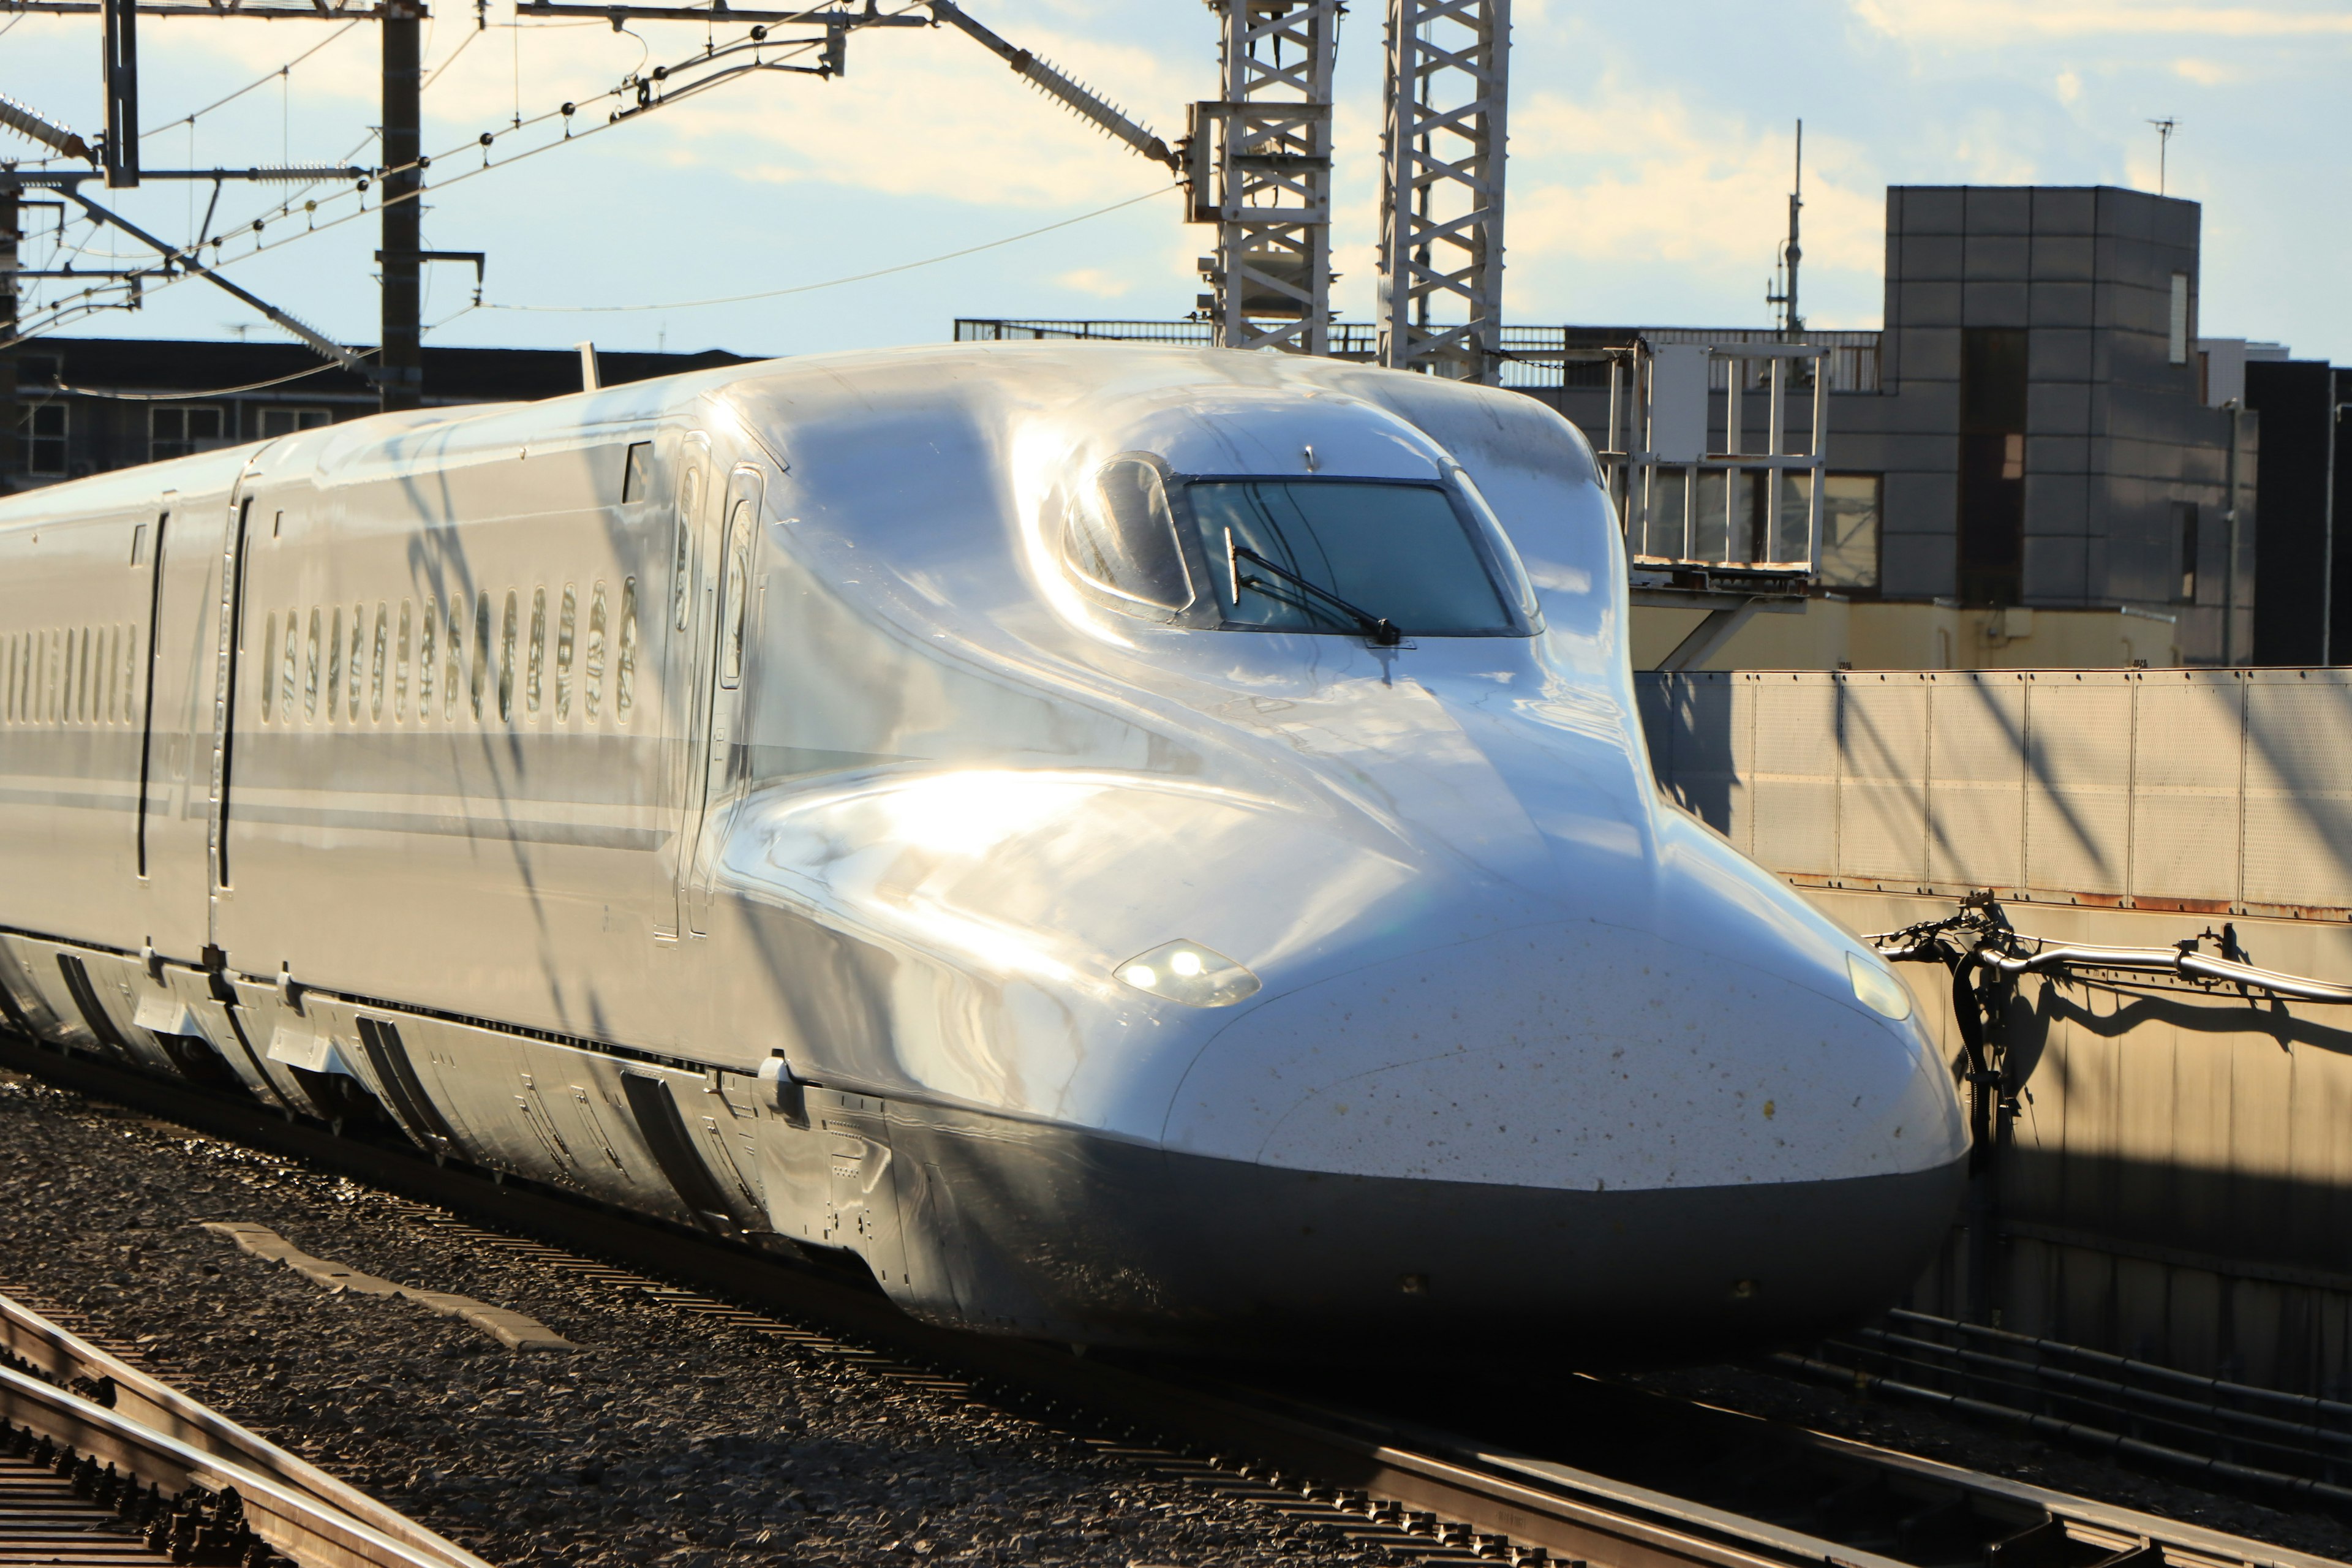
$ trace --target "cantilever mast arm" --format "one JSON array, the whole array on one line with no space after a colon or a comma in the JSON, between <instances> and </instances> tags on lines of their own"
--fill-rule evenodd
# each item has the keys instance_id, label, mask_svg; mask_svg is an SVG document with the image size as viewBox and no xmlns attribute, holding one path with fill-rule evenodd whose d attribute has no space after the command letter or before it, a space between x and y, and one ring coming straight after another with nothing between
<instances>
[{"instance_id":1,"label":"cantilever mast arm","mask_svg":"<svg viewBox=\"0 0 2352 1568\"><path fill-rule=\"evenodd\" d=\"M1036 87L1145 157L1181 171L1181 158L1160 138L1030 51L1017 47L964 13L952 0L929 0L935 20L950 23L1004 60Z\"/></svg>"},{"instance_id":2,"label":"cantilever mast arm","mask_svg":"<svg viewBox=\"0 0 2352 1568\"><path fill-rule=\"evenodd\" d=\"M295 337L323 357L372 382L379 379L376 371L357 353L333 342L197 261L194 247L184 250L152 236L81 193L78 185L67 187L66 193L101 223L110 224L239 300Z\"/></svg>"}]
</instances>

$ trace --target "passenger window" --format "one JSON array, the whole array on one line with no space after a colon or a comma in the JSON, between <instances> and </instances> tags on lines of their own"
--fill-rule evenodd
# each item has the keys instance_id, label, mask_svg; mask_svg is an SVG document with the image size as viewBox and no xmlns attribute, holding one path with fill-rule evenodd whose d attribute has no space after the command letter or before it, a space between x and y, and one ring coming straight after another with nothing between
<instances>
[{"instance_id":1,"label":"passenger window","mask_svg":"<svg viewBox=\"0 0 2352 1568\"><path fill-rule=\"evenodd\" d=\"M289 607L285 617L285 637L283 656L280 668L279 722L293 723L297 679L297 645L299 626L299 610Z\"/></svg>"},{"instance_id":2,"label":"passenger window","mask_svg":"<svg viewBox=\"0 0 2352 1568\"><path fill-rule=\"evenodd\" d=\"M379 601L375 616L371 666L370 698L370 718L374 722L382 722L384 700L389 628L388 605Z\"/></svg>"},{"instance_id":3,"label":"passenger window","mask_svg":"<svg viewBox=\"0 0 2352 1568\"><path fill-rule=\"evenodd\" d=\"M510 589L505 594L499 647L498 689L498 710L501 722L511 723L512 720L518 644L519 599L516 592Z\"/></svg>"},{"instance_id":4,"label":"passenger window","mask_svg":"<svg viewBox=\"0 0 2352 1568\"><path fill-rule=\"evenodd\" d=\"M1074 576L1128 613L1156 619L1172 617L1190 605L1194 596L1162 478L1157 466L1140 458L1116 458L1102 468L1091 491L1069 508L1062 545L1066 564Z\"/></svg>"},{"instance_id":5,"label":"passenger window","mask_svg":"<svg viewBox=\"0 0 2352 1568\"><path fill-rule=\"evenodd\" d=\"M404 598L397 624L394 683L394 715L395 723L404 722L410 674L412 622L411 602Z\"/></svg>"},{"instance_id":6,"label":"passenger window","mask_svg":"<svg viewBox=\"0 0 2352 1568\"><path fill-rule=\"evenodd\" d=\"M638 442L628 445L625 455L623 493L622 498L624 504L643 500L650 494L652 442Z\"/></svg>"},{"instance_id":7,"label":"passenger window","mask_svg":"<svg viewBox=\"0 0 2352 1568\"><path fill-rule=\"evenodd\" d=\"M278 660L278 619L274 611L267 615L265 620L265 642L260 671L260 689L261 718L265 724L271 721L275 707L275 675Z\"/></svg>"},{"instance_id":8,"label":"passenger window","mask_svg":"<svg viewBox=\"0 0 2352 1568\"><path fill-rule=\"evenodd\" d=\"M702 473L698 465L688 467L681 479L672 577L673 597L672 621L675 630L685 631L689 627L692 608L691 540L698 502Z\"/></svg>"},{"instance_id":9,"label":"passenger window","mask_svg":"<svg viewBox=\"0 0 2352 1568\"><path fill-rule=\"evenodd\" d=\"M337 719L339 696L341 689L342 610L338 606L333 609L329 625L326 673L326 710L328 721L331 724Z\"/></svg>"},{"instance_id":10,"label":"passenger window","mask_svg":"<svg viewBox=\"0 0 2352 1568\"><path fill-rule=\"evenodd\" d=\"M614 708L616 721L625 722L634 704L634 685L636 669L636 584L634 576L625 580L620 613Z\"/></svg>"},{"instance_id":11,"label":"passenger window","mask_svg":"<svg viewBox=\"0 0 2352 1568\"><path fill-rule=\"evenodd\" d=\"M430 723L436 684L437 637L440 611L436 601L428 599L422 606L418 661L418 688L417 710L421 723Z\"/></svg>"},{"instance_id":12,"label":"passenger window","mask_svg":"<svg viewBox=\"0 0 2352 1568\"><path fill-rule=\"evenodd\" d=\"M348 680L346 715L355 724L361 716L366 641L365 614L363 603L352 605L347 670Z\"/></svg>"},{"instance_id":13,"label":"passenger window","mask_svg":"<svg viewBox=\"0 0 2352 1568\"><path fill-rule=\"evenodd\" d=\"M571 709L571 682L574 647L576 607L576 589L568 583L563 589L559 616L556 658L556 716L559 721L568 721Z\"/></svg>"},{"instance_id":14,"label":"passenger window","mask_svg":"<svg viewBox=\"0 0 2352 1568\"><path fill-rule=\"evenodd\" d=\"M586 689L585 693L586 716L592 723L599 718L603 693L603 679L605 671L607 619L605 585L599 581L594 586L589 623L585 664Z\"/></svg>"},{"instance_id":15,"label":"passenger window","mask_svg":"<svg viewBox=\"0 0 2352 1568\"><path fill-rule=\"evenodd\" d=\"M315 606L310 614L307 638L303 692L306 722L315 721L318 708L322 612Z\"/></svg>"},{"instance_id":16,"label":"passenger window","mask_svg":"<svg viewBox=\"0 0 2352 1568\"><path fill-rule=\"evenodd\" d=\"M487 590L478 591L474 616L471 678L469 690L472 716L478 724L483 719L485 708L485 690L489 670L492 611Z\"/></svg>"},{"instance_id":17,"label":"passenger window","mask_svg":"<svg viewBox=\"0 0 2352 1568\"><path fill-rule=\"evenodd\" d=\"M743 667L753 510L749 500L738 500L730 517L721 597L723 611L722 686L732 688L740 683Z\"/></svg>"},{"instance_id":18,"label":"passenger window","mask_svg":"<svg viewBox=\"0 0 2352 1568\"><path fill-rule=\"evenodd\" d=\"M464 635L462 627L463 601L453 599L446 608L443 715L445 722L454 722L457 716L464 679Z\"/></svg>"},{"instance_id":19,"label":"passenger window","mask_svg":"<svg viewBox=\"0 0 2352 1568\"><path fill-rule=\"evenodd\" d=\"M527 658L526 682L527 710L535 716L541 710L546 634L546 589L541 586L534 589Z\"/></svg>"}]
</instances>

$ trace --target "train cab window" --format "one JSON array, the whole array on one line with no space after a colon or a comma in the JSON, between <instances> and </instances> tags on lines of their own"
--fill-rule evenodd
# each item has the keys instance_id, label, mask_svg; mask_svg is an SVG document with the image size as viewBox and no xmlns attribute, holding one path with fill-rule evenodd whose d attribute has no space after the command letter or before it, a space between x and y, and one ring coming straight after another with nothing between
<instances>
[{"instance_id":1,"label":"train cab window","mask_svg":"<svg viewBox=\"0 0 2352 1568\"><path fill-rule=\"evenodd\" d=\"M1338 479L1198 479L1183 485L1181 500L1198 531L1224 628L1301 632L1356 632L1365 617L1391 622L1402 634L1426 636L1526 636L1533 634L1533 595L1518 588L1524 577L1500 532L1468 500L1435 484Z\"/></svg>"},{"instance_id":2,"label":"train cab window","mask_svg":"<svg viewBox=\"0 0 2352 1568\"><path fill-rule=\"evenodd\" d=\"M1118 458L1103 466L1091 490L1069 508L1061 545L1066 566L1081 585L1114 608L1146 618L1168 620L1183 612L1195 596L1160 465L1143 458Z\"/></svg>"},{"instance_id":3,"label":"train cab window","mask_svg":"<svg viewBox=\"0 0 2352 1568\"><path fill-rule=\"evenodd\" d=\"M752 505L748 500L736 502L729 524L726 556L723 562L721 686L728 688L739 686L742 675L751 543Z\"/></svg>"},{"instance_id":4,"label":"train cab window","mask_svg":"<svg viewBox=\"0 0 2352 1568\"><path fill-rule=\"evenodd\" d=\"M625 451L624 481L622 501L625 504L645 500L651 494L652 442L636 442L629 445Z\"/></svg>"}]
</instances>

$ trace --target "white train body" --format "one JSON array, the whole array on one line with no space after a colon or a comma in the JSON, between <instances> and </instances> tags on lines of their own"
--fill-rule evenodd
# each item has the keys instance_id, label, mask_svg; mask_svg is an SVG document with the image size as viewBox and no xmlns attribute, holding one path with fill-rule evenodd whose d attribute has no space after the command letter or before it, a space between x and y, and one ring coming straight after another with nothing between
<instances>
[{"instance_id":1,"label":"white train body","mask_svg":"<svg viewBox=\"0 0 2352 1568\"><path fill-rule=\"evenodd\" d=\"M1251 1347L1548 1339L1589 1354L1666 1339L1695 1352L1832 1321L1893 1298L1948 1222L1965 1149L1951 1076L1880 962L1656 793L1638 730L1625 646L1625 565L1588 447L1549 410L1515 395L1286 355L1042 345L857 354L756 365L505 407L377 417L44 489L0 503L0 988L19 1026L51 1044L228 1082L304 1116L383 1115L434 1152L729 1236L855 1252L908 1309L937 1320L1072 1341ZM1285 529L1360 510L1392 557L1305 588L1229 531L1240 509ZM1362 579L1446 624L1366 629L1324 590Z\"/></svg>"}]
</instances>

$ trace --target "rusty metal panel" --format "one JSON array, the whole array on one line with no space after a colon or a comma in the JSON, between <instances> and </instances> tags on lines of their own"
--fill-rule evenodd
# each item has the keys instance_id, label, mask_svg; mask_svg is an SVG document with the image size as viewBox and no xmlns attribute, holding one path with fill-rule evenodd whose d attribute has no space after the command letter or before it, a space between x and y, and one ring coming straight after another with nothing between
<instances>
[{"instance_id":1,"label":"rusty metal panel","mask_svg":"<svg viewBox=\"0 0 2352 1568\"><path fill-rule=\"evenodd\" d=\"M1838 805L1840 821L1839 873L1848 877L1919 883L1927 880L1927 805L1929 686L1922 676L1906 672L1845 675L1835 683L1843 700L1840 724L1842 761Z\"/></svg>"},{"instance_id":2,"label":"rusty metal panel","mask_svg":"<svg viewBox=\"0 0 2352 1568\"><path fill-rule=\"evenodd\" d=\"M2007 671L1942 672L1932 678L1931 736L1928 761L1928 881L2011 890L2025 886L2023 854L2027 707L2023 677Z\"/></svg>"},{"instance_id":3,"label":"rusty metal panel","mask_svg":"<svg viewBox=\"0 0 2352 1568\"><path fill-rule=\"evenodd\" d=\"M2165 670L2137 676L2131 770L2131 864L2128 890L2136 896L2227 905L2240 898L2238 854L2242 789L2242 719L2245 682L2238 671Z\"/></svg>"},{"instance_id":4,"label":"rusty metal panel","mask_svg":"<svg viewBox=\"0 0 2352 1568\"><path fill-rule=\"evenodd\" d=\"M2025 858L2028 886L2116 900L2127 892L2133 685L2126 671L2036 672L2029 683L2028 761Z\"/></svg>"},{"instance_id":5,"label":"rusty metal panel","mask_svg":"<svg viewBox=\"0 0 2352 1568\"><path fill-rule=\"evenodd\" d=\"M1755 819L1750 854L1772 870L1832 875L1838 864L1839 691L1832 679L1817 673L1775 673L1752 676L1754 736L1749 792Z\"/></svg>"},{"instance_id":6,"label":"rusty metal panel","mask_svg":"<svg viewBox=\"0 0 2352 1568\"><path fill-rule=\"evenodd\" d=\"M2352 670L2279 670L2249 671L2246 689L2244 900L2265 904L2339 908L2352 903Z\"/></svg>"}]
</instances>

